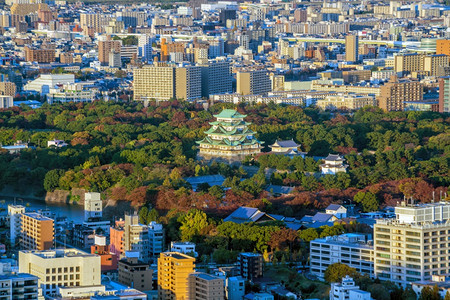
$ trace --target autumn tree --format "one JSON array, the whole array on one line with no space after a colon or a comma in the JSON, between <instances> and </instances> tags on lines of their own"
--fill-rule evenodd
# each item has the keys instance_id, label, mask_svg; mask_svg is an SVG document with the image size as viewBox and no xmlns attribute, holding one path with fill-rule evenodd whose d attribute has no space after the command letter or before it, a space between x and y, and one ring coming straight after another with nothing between
<instances>
[{"instance_id":1,"label":"autumn tree","mask_svg":"<svg viewBox=\"0 0 450 300\"><path fill-rule=\"evenodd\" d=\"M352 268L345 264L341 263L335 263L328 266L325 272L324 277L327 282L331 283L335 282L339 282L347 275L351 277L354 277L359 274L357 272L354 268Z\"/></svg>"},{"instance_id":2,"label":"autumn tree","mask_svg":"<svg viewBox=\"0 0 450 300\"><path fill-rule=\"evenodd\" d=\"M418 300L442 300L439 289L437 285L432 286L434 287L424 286L422 289Z\"/></svg>"},{"instance_id":3,"label":"autumn tree","mask_svg":"<svg viewBox=\"0 0 450 300\"><path fill-rule=\"evenodd\" d=\"M294 247L298 240L298 236L295 230L285 228L281 228L280 230L272 233L271 238L269 242L269 246L274 250L278 250L283 251L287 249L290 250Z\"/></svg>"}]
</instances>

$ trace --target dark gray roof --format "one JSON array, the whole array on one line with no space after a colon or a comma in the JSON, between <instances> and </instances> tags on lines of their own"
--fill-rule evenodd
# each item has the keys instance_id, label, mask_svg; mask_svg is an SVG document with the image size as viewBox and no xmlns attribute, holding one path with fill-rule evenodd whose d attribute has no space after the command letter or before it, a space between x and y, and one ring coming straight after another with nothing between
<instances>
[{"instance_id":1,"label":"dark gray roof","mask_svg":"<svg viewBox=\"0 0 450 300\"><path fill-rule=\"evenodd\" d=\"M331 204L325 209L328 210L338 210L341 206L342 205L335 204Z\"/></svg>"},{"instance_id":2,"label":"dark gray roof","mask_svg":"<svg viewBox=\"0 0 450 300\"><path fill-rule=\"evenodd\" d=\"M319 212L315 214L312 219L313 222L328 222L333 216L332 214L328 214Z\"/></svg>"},{"instance_id":3,"label":"dark gray roof","mask_svg":"<svg viewBox=\"0 0 450 300\"><path fill-rule=\"evenodd\" d=\"M236 223L255 222L263 216L265 215L265 213L260 211L256 208L246 207L240 207L237 209L227 217L224 220L225 222L230 221Z\"/></svg>"},{"instance_id":4,"label":"dark gray roof","mask_svg":"<svg viewBox=\"0 0 450 300\"><path fill-rule=\"evenodd\" d=\"M294 189L295 188L287 186L273 185L269 185L265 190L269 192L271 192L275 194L290 194Z\"/></svg>"},{"instance_id":5,"label":"dark gray roof","mask_svg":"<svg viewBox=\"0 0 450 300\"><path fill-rule=\"evenodd\" d=\"M283 147L290 148L295 147L299 147L300 145L296 143L292 140L282 140L280 141L278 140L274 143L276 144L280 145L278 146L285 148Z\"/></svg>"}]
</instances>

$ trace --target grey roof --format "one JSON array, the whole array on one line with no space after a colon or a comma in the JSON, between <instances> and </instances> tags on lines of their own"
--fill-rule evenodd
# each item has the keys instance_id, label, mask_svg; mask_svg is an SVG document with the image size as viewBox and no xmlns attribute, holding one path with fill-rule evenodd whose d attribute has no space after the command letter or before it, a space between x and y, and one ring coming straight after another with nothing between
<instances>
[{"instance_id":1,"label":"grey roof","mask_svg":"<svg viewBox=\"0 0 450 300\"><path fill-rule=\"evenodd\" d=\"M328 214L319 212L315 214L312 219L313 222L328 222L333 216L332 214Z\"/></svg>"},{"instance_id":2,"label":"grey roof","mask_svg":"<svg viewBox=\"0 0 450 300\"><path fill-rule=\"evenodd\" d=\"M199 184L206 183L208 183L210 187L211 186L218 185L222 185L225 180L225 177L219 174L215 175L208 175L202 176L190 177L184 178L192 187L195 191Z\"/></svg>"},{"instance_id":3,"label":"grey roof","mask_svg":"<svg viewBox=\"0 0 450 300\"><path fill-rule=\"evenodd\" d=\"M332 161L344 161L344 157L343 159L340 155L336 154L330 154L323 160Z\"/></svg>"},{"instance_id":4,"label":"grey roof","mask_svg":"<svg viewBox=\"0 0 450 300\"><path fill-rule=\"evenodd\" d=\"M308 223L313 221L313 216L309 215L305 215L300 221L303 222L308 222Z\"/></svg>"},{"instance_id":5,"label":"grey roof","mask_svg":"<svg viewBox=\"0 0 450 300\"><path fill-rule=\"evenodd\" d=\"M341 205L335 204L331 204L325 209L328 210L337 210L341 207L343 206Z\"/></svg>"},{"instance_id":6,"label":"grey roof","mask_svg":"<svg viewBox=\"0 0 450 300\"><path fill-rule=\"evenodd\" d=\"M265 190L269 192L271 192L275 194L290 194L294 189L295 188L287 186L273 185L269 185Z\"/></svg>"},{"instance_id":7,"label":"grey roof","mask_svg":"<svg viewBox=\"0 0 450 300\"><path fill-rule=\"evenodd\" d=\"M284 148L285 147L289 148L294 147L299 147L300 145L296 143L292 140L282 140L280 141L278 140L274 143L276 144L280 145L279 146Z\"/></svg>"},{"instance_id":8,"label":"grey roof","mask_svg":"<svg viewBox=\"0 0 450 300\"><path fill-rule=\"evenodd\" d=\"M256 208L246 207L240 207L237 209L227 217L224 220L225 222L230 221L236 223L255 222L263 216L265 215L265 213L260 211Z\"/></svg>"}]
</instances>

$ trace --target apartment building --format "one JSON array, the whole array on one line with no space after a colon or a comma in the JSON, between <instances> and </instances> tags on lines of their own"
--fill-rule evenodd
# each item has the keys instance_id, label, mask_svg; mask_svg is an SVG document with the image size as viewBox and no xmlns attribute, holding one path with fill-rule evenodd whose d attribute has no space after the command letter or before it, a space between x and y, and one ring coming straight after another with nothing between
<instances>
[{"instance_id":1,"label":"apartment building","mask_svg":"<svg viewBox=\"0 0 450 300\"><path fill-rule=\"evenodd\" d=\"M149 256L153 257L157 257L160 253L164 251L165 234L164 233L163 225L159 223L153 221L148 224L149 249Z\"/></svg>"},{"instance_id":2,"label":"apartment building","mask_svg":"<svg viewBox=\"0 0 450 300\"><path fill-rule=\"evenodd\" d=\"M381 96L377 97L379 107L386 111L400 111L404 110L404 101L419 102L423 100L423 89L422 85L419 81L415 81L407 79L400 79L396 76L392 76L390 80L382 86L380 88L380 95Z\"/></svg>"},{"instance_id":3,"label":"apartment building","mask_svg":"<svg viewBox=\"0 0 450 300\"><path fill-rule=\"evenodd\" d=\"M26 46L24 49L25 49L25 60L29 62L48 63L55 62L55 50L53 49L37 49Z\"/></svg>"},{"instance_id":4,"label":"apartment building","mask_svg":"<svg viewBox=\"0 0 450 300\"><path fill-rule=\"evenodd\" d=\"M350 93L369 94L373 94L377 96L380 95L380 87L372 86L349 85L337 84L333 84L323 83L318 80L313 80L311 84L311 90L320 91L325 91L341 93Z\"/></svg>"},{"instance_id":5,"label":"apartment building","mask_svg":"<svg viewBox=\"0 0 450 300\"><path fill-rule=\"evenodd\" d=\"M175 67L172 65L156 62L152 65L146 66L134 70L134 80L133 84L134 94L134 100L139 101L155 99L156 100L169 100L176 97L176 89L175 82L176 78L175 73Z\"/></svg>"},{"instance_id":6,"label":"apartment building","mask_svg":"<svg viewBox=\"0 0 450 300\"><path fill-rule=\"evenodd\" d=\"M381 280L387 280L405 286L414 282L431 280L433 275L450 276L450 223L450 202L443 202L415 205L403 203L395 208L396 219L379 219L374 226L374 275Z\"/></svg>"},{"instance_id":7,"label":"apartment building","mask_svg":"<svg viewBox=\"0 0 450 300\"><path fill-rule=\"evenodd\" d=\"M448 39L438 39L436 42L436 53L437 55L442 54L446 54L444 55L450 56L450 40Z\"/></svg>"},{"instance_id":8,"label":"apartment building","mask_svg":"<svg viewBox=\"0 0 450 300\"><path fill-rule=\"evenodd\" d=\"M210 95L232 93L232 78L230 66L230 63L225 61L209 60L208 62L199 65L201 69L201 84L202 88L201 93L202 97L209 98Z\"/></svg>"},{"instance_id":9,"label":"apartment building","mask_svg":"<svg viewBox=\"0 0 450 300\"><path fill-rule=\"evenodd\" d=\"M181 253L173 252L162 252L158 260L158 299L163 300L170 300L174 299L179 300L185 300L189 299L189 274L193 273L195 268L195 258Z\"/></svg>"},{"instance_id":10,"label":"apartment building","mask_svg":"<svg viewBox=\"0 0 450 300\"><path fill-rule=\"evenodd\" d=\"M141 291L147 291L152 290L152 279L153 271L148 264L143 262L138 259L138 253L131 253L127 252L127 257L121 259L118 263L118 281L123 284L134 288Z\"/></svg>"},{"instance_id":11,"label":"apartment building","mask_svg":"<svg viewBox=\"0 0 450 300\"><path fill-rule=\"evenodd\" d=\"M359 52L359 39L357 35L347 35L345 38L345 60L349 62L354 62L358 61Z\"/></svg>"},{"instance_id":12,"label":"apartment building","mask_svg":"<svg viewBox=\"0 0 450 300\"><path fill-rule=\"evenodd\" d=\"M226 299L231 300L242 300L245 294L245 279L239 276L234 276L232 277L227 277L226 280Z\"/></svg>"},{"instance_id":13,"label":"apartment building","mask_svg":"<svg viewBox=\"0 0 450 300\"><path fill-rule=\"evenodd\" d=\"M17 236L18 237L20 237L21 231L21 215L26 212L25 211L25 207L21 205L8 205L8 211L10 230L10 241L12 245L15 245Z\"/></svg>"},{"instance_id":14,"label":"apartment building","mask_svg":"<svg viewBox=\"0 0 450 300\"><path fill-rule=\"evenodd\" d=\"M323 279L325 272L329 265L336 263L343 263L353 268L360 273L373 277L374 271L374 249L371 241L366 241L366 236L362 234L349 233L342 235L316 239L310 242L310 257L311 273Z\"/></svg>"},{"instance_id":15,"label":"apartment building","mask_svg":"<svg viewBox=\"0 0 450 300\"><path fill-rule=\"evenodd\" d=\"M444 68L449 66L449 56L448 56L444 54L435 54L437 55L433 55L425 56L423 59L423 70L427 72L431 76L441 76L445 75L443 69Z\"/></svg>"},{"instance_id":16,"label":"apartment building","mask_svg":"<svg viewBox=\"0 0 450 300\"><path fill-rule=\"evenodd\" d=\"M212 300L222 300L225 298L224 287L224 279L219 277L204 273L200 272L196 272L189 275L189 300L201 300L205 299Z\"/></svg>"},{"instance_id":17,"label":"apartment building","mask_svg":"<svg viewBox=\"0 0 450 300\"><path fill-rule=\"evenodd\" d=\"M101 264L99 256L91 254L75 249L54 249L56 250L36 251L19 251L19 272L28 273L39 277L39 286L44 296L57 293L57 287L76 287L97 286L101 284Z\"/></svg>"},{"instance_id":18,"label":"apartment building","mask_svg":"<svg viewBox=\"0 0 450 300\"><path fill-rule=\"evenodd\" d=\"M240 273L242 277L248 280L252 280L263 276L263 258L261 254L257 253L253 253L247 252L249 253L240 253L238 257L238 262L240 270Z\"/></svg>"},{"instance_id":19,"label":"apartment building","mask_svg":"<svg viewBox=\"0 0 450 300\"><path fill-rule=\"evenodd\" d=\"M176 91L176 97L179 99L183 99L188 101L195 100L201 98L201 68L197 66L185 66L176 68L176 77L175 81Z\"/></svg>"},{"instance_id":20,"label":"apartment building","mask_svg":"<svg viewBox=\"0 0 450 300\"><path fill-rule=\"evenodd\" d=\"M87 31L88 28L92 28L95 32L99 32L100 33L105 31L105 28L108 24L111 17L107 15L103 14L95 13L81 13L80 16L80 25L83 29Z\"/></svg>"},{"instance_id":21,"label":"apartment building","mask_svg":"<svg viewBox=\"0 0 450 300\"><path fill-rule=\"evenodd\" d=\"M32 213L22 213L21 218L21 248L28 250L47 250L53 247L54 243L54 220L50 218L44 216L40 214L31 212Z\"/></svg>"},{"instance_id":22,"label":"apartment building","mask_svg":"<svg viewBox=\"0 0 450 300\"><path fill-rule=\"evenodd\" d=\"M10 96L15 97L16 93L16 84L12 82L0 82L0 95Z\"/></svg>"},{"instance_id":23,"label":"apartment building","mask_svg":"<svg viewBox=\"0 0 450 300\"><path fill-rule=\"evenodd\" d=\"M121 257L124 253L124 227L125 223L123 219L120 219L115 221L114 227L110 226L110 248L111 252L117 255L117 257Z\"/></svg>"},{"instance_id":24,"label":"apartment building","mask_svg":"<svg viewBox=\"0 0 450 300\"><path fill-rule=\"evenodd\" d=\"M108 65L109 63L109 57L110 52L121 53L122 43L120 40L106 40L104 41L99 41L98 44L98 58L99 62L103 65Z\"/></svg>"},{"instance_id":25,"label":"apartment building","mask_svg":"<svg viewBox=\"0 0 450 300\"><path fill-rule=\"evenodd\" d=\"M396 72L404 74L408 74L412 72L426 72L427 75L432 76L440 76L443 74L440 74L443 67L449 67L449 58L446 54L427 55L415 53L407 53L405 54L396 55L394 59L395 61L395 66L394 68Z\"/></svg>"},{"instance_id":26,"label":"apartment building","mask_svg":"<svg viewBox=\"0 0 450 300\"><path fill-rule=\"evenodd\" d=\"M446 77L439 78L439 112L450 112L450 76L446 76Z\"/></svg>"},{"instance_id":27,"label":"apartment building","mask_svg":"<svg viewBox=\"0 0 450 300\"><path fill-rule=\"evenodd\" d=\"M348 95L341 94L337 94L339 95L328 96L323 99L319 99L315 102L317 106L324 110L332 110L341 109L356 110L362 108L366 106L376 106L376 100L374 96L368 96L356 94L346 94Z\"/></svg>"},{"instance_id":28,"label":"apartment building","mask_svg":"<svg viewBox=\"0 0 450 300\"><path fill-rule=\"evenodd\" d=\"M14 300L18 299L35 300L39 299L38 296L38 277L28 274L23 273L13 274L0 274L0 300Z\"/></svg>"},{"instance_id":29,"label":"apartment building","mask_svg":"<svg viewBox=\"0 0 450 300\"><path fill-rule=\"evenodd\" d=\"M123 239L123 251L139 252L139 259L147 263L149 259L149 254L148 247L149 243L148 232L148 226L139 223L139 217L136 213L132 215L130 214L125 214L125 219Z\"/></svg>"},{"instance_id":30,"label":"apartment building","mask_svg":"<svg viewBox=\"0 0 450 300\"><path fill-rule=\"evenodd\" d=\"M266 70L254 70L244 71L245 70L237 72L237 88L236 92L242 95L248 95L263 94L267 93L271 91L271 83L270 76L268 75Z\"/></svg>"}]
</instances>

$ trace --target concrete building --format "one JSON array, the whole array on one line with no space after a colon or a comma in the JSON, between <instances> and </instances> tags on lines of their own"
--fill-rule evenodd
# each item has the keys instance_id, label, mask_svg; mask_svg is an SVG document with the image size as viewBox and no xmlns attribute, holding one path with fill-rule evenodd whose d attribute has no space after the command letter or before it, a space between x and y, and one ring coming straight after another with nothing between
<instances>
[{"instance_id":1,"label":"concrete building","mask_svg":"<svg viewBox=\"0 0 450 300\"><path fill-rule=\"evenodd\" d=\"M151 257L158 257L160 253L164 251L165 237L164 232L163 225L153 221L148 224L148 233L149 245L148 250L150 258Z\"/></svg>"},{"instance_id":2,"label":"concrete building","mask_svg":"<svg viewBox=\"0 0 450 300\"><path fill-rule=\"evenodd\" d=\"M189 256L181 253L173 252L162 252L158 260L158 299L163 300L170 300L174 299L179 300L185 300L189 299L189 274L194 273L195 263L195 258Z\"/></svg>"},{"instance_id":3,"label":"concrete building","mask_svg":"<svg viewBox=\"0 0 450 300\"><path fill-rule=\"evenodd\" d=\"M390 80L382 86L380 88L380 95L381 96L377 97L378 102L378 106L382 109L386 111L404 111L404 102L407 101L415 102L419 102L423 100L423 89L422 85L419 81L415 81L407 79L400 79L396 76L392 76Z\"/></svg>"},{"instance_id":4,"label":"concrete building","mask_svg":"<svg viewBox=\"0 0 450 300\"><path fill-rule=\"evenodd\" d=\"M395 208L396 219L378 219L374 227L374 239L375 255L374 268L375 276L381 280L386 280L405 286L414 282L431 280L433 275L439 275L446 276L450 275L450 268L448 262L448 255L450 248L447 242L450 238L450 203L443 202L416 205L403 203Z\"/></svg>"},{"instance_id":5,"label":"concrete building","mask_svg":"<svg viewBox=\"0 0 450 300\"><path fill-rule=\"evenodd\" d=\"M21 248L28 250L47 250L53 247L54 243L54 220L37 213L22 213L21 220Z\"/></svg>"},{"instance_id":6,"label":"concrete building","mask_svg":"<svg viewBox=\"0 0 450 300\"><path fill-rule=\"evenodd\" d=\"M122 259L118 262L118 281L122 284L136 289L142 291L147 291L152 290L152 279L153 271L148 264L143 262L139 260L139 253L133 252L126 252L126 257Z\"/></svg>"},{"instance_id":7,"label":"concrete building","mask_svg":"<svg viewBox=\"0 0 450 300\"><path fill-rule=\"evenodd\" d=\"M10 230L10 241L12 245L16 245L16 240L19 236L20 238L21 230L21 215L26 212L25 211L25 207L21 205L8 205L8 211Z\"/></svg>"},{"instance_id":8,"label":"concrete building","mask_svg":"<svg viewBox=\"0 0 450 300\"><path fill-rule=\"evenodd\" d=\"M124 252L128 251L133 252L139 252L139 259L147 263L149 259L149 254L148 247L149 243L148 234L148 227L143 224L139 224L139 216L136 214L125 214L125 219L123 239L123 248Z\"/></svg>"},{"instance_id":9,"label":"concrete building","mask_svg":"<svg viewBox=\"0 0 450 300\"><path fill-rule=\"evenodd\" d=\"M340 94L336 95L332 95L328 96L324 99L318 99L315 104L320 108L324 110L335 110L339 109L356 110L360 109L366 106L376 106L376 100L374 96L369 96L354 94Z\"/></svg>"},{"instance_id":10,"label":"concrete building","mask_svg":"<svg viewBox=\"0 0 450 300\"><path fill-rule=\"evenodd\" d=\"M171 247L170 251L173 252L177 252L185 254L193 254L195 257L197 253L195 250L196 250L196 246L195 243L189 242L171 242Z\"/></svg>"},{"instance_id":11,"label":"concrete building","mask_svg":"<svg viewBox=\"0 0 450 300\"><path fill-rule=\"evenodd\" d=\"M35 300L39 299L38 294L38 277L28 274L23 273L13 274L2 274L0 271L0 299L5 300L25 299L30 300Z\"/></svg>"},{"instance_id":12,"label":"concrete building","mask_svg":"<svg viewBox=\"0 0 450 300\"><path fill-rule=\"evenodd\" d=\"M226 299L231 300L242 300L245 294L245 279L240 276L235 276L233 277L228 277L226 280L226 285L225 289L226 293Z\"/></svg>"},{"instance_id":13,"label":"concrete building","mask_svg":"<svg viewBox=\"0 0 450 300\"><path fill-rule=\"evenodd\" d=\"M189 274L189 287L188 285L189 293L189 300L201 300L205 299L212 300L223 300L225 296L224 289L224 279L219 277L204 273L198 272Z\"/></svg>"},{"instance_id":14,"label":"concrete building","mask_svg":"<svg viewBox=\"0 0 450 300\"><path fill-rule=\"evenodd\" d=\"M345 164L345 159L339 155L330 154L325 158L324 159L324 163L320 165L322 174L324 175L328 174L335 175L339 172L346 172L348 165Z\"/></svg>"},{"instance_id":15,"label":"concrete building","mask_svg":"<svg viewBox=\"0 0 450 300\"><path fill-rule=\"evenodd\" d=\"M43 296L57 293L57 287L75 287L98 286L101 282L101 264L99 256L86 253L76 249L54 249L56 250L38 251L19 251L19 272L28 273L39 277L39 287L42 291Z\"/></svg>"},{"instance_id":16,"label":"concrete building","mask_svg":"<svg viewBox=\"0 0 450 300\"><path fill-rule=\"evenodd\" d=\"M64 84L55 88L50 88L47 97L47 102L50 104L56 103L77 102L90 102L94 101L95 97L95 92L91 89L85 89L82 84L77 83L75 84Z\"/></svg>"},{"instance_id":17,"label":"concrete building","mask_svg":"<svg viewBox=\"0 0 450 300\"><path fill-rule=\"evenodd\" d=\"M208 62L203 64L199 64L201 71L201 89L202 87L201 96L209 99L210 95L232 93L232 77L230 67L230 63L225 61L209 60Z\"/></svg>"},{"instance_id":18,"label":"concrete building","mask_svg":"<svg viewBox=\"0 0 450 300\"><path fill-rule=\"evenodd\" d=\"M51 88L54 88L58 84L75 84L75 78L74 74L42 74L36 79L27 83L23 88L24 91L32 91L40 93L41 95L45 95L49 93Z\"/></svg>"},{"instance_id":19,"label":"concrete building","mask_svg":"<svg viewBox=\"0 0 450 300\"><path fill-rule=\"evenodd\" d=\"M14 97L16 95L17 87L15 83L11 82L0 82L0 95L10 96Z\"/></svg>"},{"instance_id":20,"label":"concrete building","mask_svg":"<svg viewBox=\"0 0 450 300\"><path fill-rule=\"evenodd\" d=\"M188 101L195 100L201 98L201 68L197 66L185 66L176 68L176 77L175 81L176 91L175 91L177 99L183 99Z\"/></svg>"},{"instance_id":21,"label":"concrete building","mask_svg":"<svg viewBox=\"0 0 450 300\"><path fill-rule=\"evenodd\" d=\"M110 240L111 252L116 254L118 257L122 257L125 253L124 246L124 229L125 223L123 219L119 219L121 220L116 220L114 226L110 227Z\"/></svg>"},{"instance_id":22,"label":"concrete building","mask_svg":"<svg viewBox=\"0 0 450 300\"><path fill-rule=\"evenodd\" d=\"M242 95L248 95L263 94L267 93L271 91L271 81L269 76L266 70L254 70L252 71L241 71L237 72L237 88L236 92Z\"/></svg>"},{"instance_id":23,"label":"concrete building","mask_svg":"<svg viewBox=\"0 0 450 300\"><path fill-rule=\"evenodd\" d=\"M437 55L442 54L449 56L450 56L450 39L438 39L436 42L436 53Z\"/></svg>"},{"instance_id":24,"label":"concrete building","mask_svg":"<svg viewBox=\"0 0 450 300\"><path fill-rule=\"evenodd\" d=\"M395 71L404 75L414 72L425 72L426 75L433 76L442 76L441 72L442 68L449 66L449 58L446 54L426 55L419 53L406 53L404 54L400 54L395 56Z\"/></svg>"},{"instance_id":25,"label":"concrete building","mask_svg":"<svg viewBox=\"0 0 450 300\"><path fill-rule=\"evenodd\" d=\"M345 38L345 57L346 61L351 62L355 62L359 60L359 37L356 35L347 35Z\"/></svg>"},{"instance_id":26,"label":"concrete building","mask_svg":"<svg viewBox=\"0 0 450 300\"><path fill-rule=\"evenodd\" d=\"M368 292L360 290L358 285L357 287L353 279L347 275L343 278L341 283L332 283L330 293L330 300L371 300L371 294Z\"/></svg>"},{"instance_id":27,"label":"concrete building","mask_svg":"<svg viewBox=\"0 0 450 300\"><path fill-rule=\"evenodd\" d=\"M120 52L116 52L113 48L113 50L109 52L109 65L107 65L111 68L120 68L122 65L121 57L121 53Z\"/></svg>"},{"instance_id":28,"label":"concrete building","mask_svg":"<svg viewBox=\"0 0 450 300\"><path fill-rule=\"evenodd\" d=\"M146 66L134 70L134 80L133 84L134 94L134 100L139 101L156 99L154 100L169 100L176 97L175 72L175 66L162 63L155 63L152 65Z\"/></svg>"},{"instance_id":29,"label":"concrete building","mask_svg":"<svg viewBox=\"0 0 450 300\"><path fill-rule=\"evenodd\" d=\"M450 76L446 76L446 77L439 78L439 112L450 112Z\"/></svg>"},{"instance_id":30,"label":"concrete building","mask_svg":"<svg viewBox=\"0 0 450 300\"><path fill-rule=\"evenodd\" d=\"M47 63L55 62L55 50L53 49L37 49L26 46L24 49L25 51L25 57L26 61L30 62Z\"/></svg>"},{"instance_id":31,"label":"concrete building","mask_svg":"<svg viewBox=\"0 0 450 300\"><path fill-rule=\"evenodd\" d=\"M252 280L263 276L263 256L258 253L253 253L247 252L249 253L240 253L238 257L238 262L241 276L247 280Z\"/></svg>"},{"instance_id":32,"label":"concrete building","mask_svg":"<svg viewBox=\"0 0 450 300\"><path fill-rule=\"evenodd\" d=\"M367 275L372 278L374 274L374 251L372 241L366 241L366 236L363 234L350 233L337 236L331 236L324 238L319 238L310 242L310 259L311 273L323 279L325 272L329 265L336 263L343 263L353 268L362 275Z\"/></svg>"},{"instance_id":33,"label":"concrete building","mask_svg":"<svg viewBox=\"0 0 450 300\"><path fill-rule=\"evenodd\" d=\"M429 55L424 57L423 60L423 70L427 72L429 76L441 76L445 75L442 70L444 68L449 66L449 56L448 56L444 54L437 54L435 55Z\"/></svg>"},{"instance_id":34,"label":"concrete building","mask_svg":"<svg viewBox=\"0 0 450 300\"><path fill-rule=\"evenodd\" d=\"M9 108L13 106L13 97L11 96L6 96L0 95L0 109L5 109Z\"/></svg>"},{"instance_id":35,"label":"concrete building","mask_svg":"<svg viewBox=\"0 0 450 300\"><path fill-rule=\"evenodd\" d=\"M103 212L102 205L101 194L96 192L87 192L89 193L85 193L84 208L84 221L88 221L93 218L102 218L102 210Z\"/></svg>"},{"instance_id":36,"label":"concrete building","mask_svg":"<svg viewBox=\"0 0 450 300\"><path fill-rule=\"evenodd\" d=\"M122 42L119 40L106 40L104 41L99 41L98 44L98 59L102 65L108 65L109 63L110 53L114 51L116 53L121 53Z\"/></svg>"}]
</instances>

